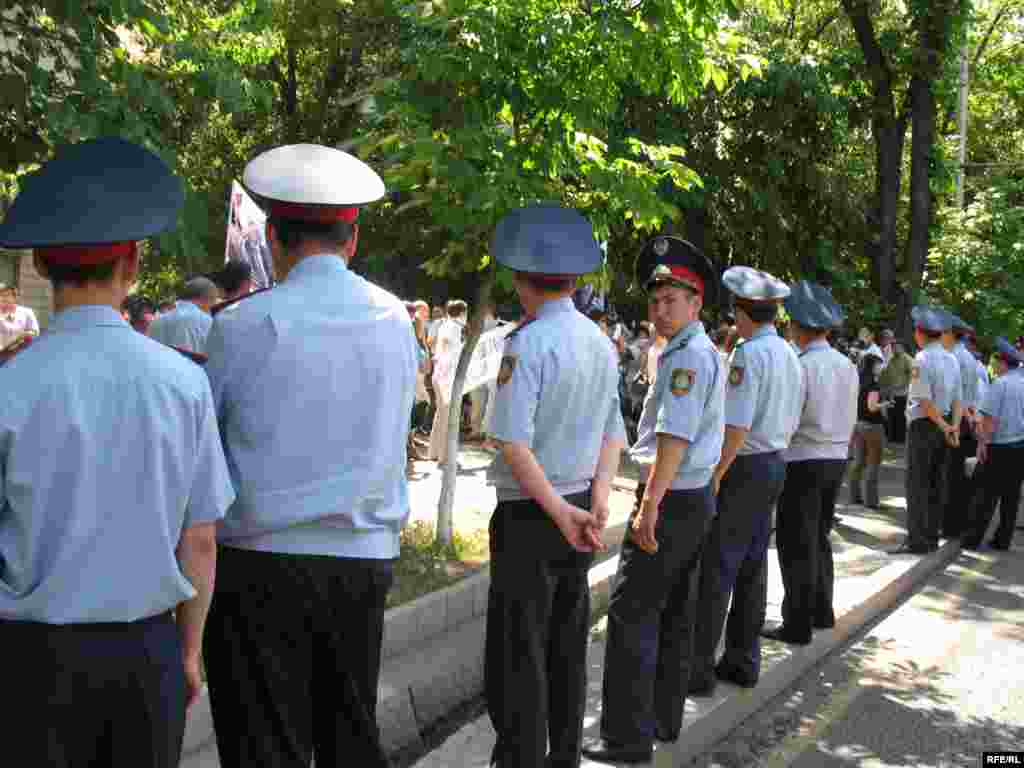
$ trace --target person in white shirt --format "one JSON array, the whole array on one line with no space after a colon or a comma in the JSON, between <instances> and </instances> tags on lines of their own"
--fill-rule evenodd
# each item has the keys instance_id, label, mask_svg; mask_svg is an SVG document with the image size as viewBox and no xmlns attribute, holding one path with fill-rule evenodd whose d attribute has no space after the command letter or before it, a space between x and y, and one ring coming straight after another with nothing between
<instances>
[{"instance_id":1,"label":"person in white shirt","mask_svg":"<svg viewBox=\"0 0 1024 768\"><path fill-rule=\"evenodd\" d=\"M437 405L430 437L429 458L440 463L445 462L447 455L448 426L451 392L455 371L462 348L467 306L463 300L450 300L446 306L447 318L437 327L433 350L434 356L433 384L437 398Z\"/></svg>"},{"instance_id":2,"label":"person in white shirt","mask_svg":"<svg viewBox=\"0 0 1024 768\"><path fill-rule=\"evenodd\" d=\"M18 294L16 288L0 282L0 350L20 339L26 335L39 335L39 325L34 311L30 308L17 304Z\"/></svg>"}]
</instances>

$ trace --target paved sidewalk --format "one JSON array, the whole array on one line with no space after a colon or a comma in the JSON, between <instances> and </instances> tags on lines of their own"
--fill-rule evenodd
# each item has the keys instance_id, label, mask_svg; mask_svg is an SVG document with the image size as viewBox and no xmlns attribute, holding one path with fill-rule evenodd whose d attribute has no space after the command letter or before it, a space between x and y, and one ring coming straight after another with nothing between
<instances>
[{"instance_id":1,"label":"paved sidewalk","mask_svg":"<svg viewBox=\"0 0 1024 768\"><path fill-rule=\"evenodd\" d=\"M707 749L878 614L886 610L910 593L923 578L948 563L958 550L955 543L946 544L938 553L926 557L892 556L885 551L899 544L904 534L905 507L902 458L897 456L883 468L881 488L884 506L880 511L842 504L836 510L841 519L833 535L836 571L835 606L838 622L835 630L817 632L811 646L797 648L765 640L762 647L762 677L758 686L749 691L721 682L713 698L688 699L682 735L676 745L657 745L655 766L683 766ZM416 768L486 768L495 739L489 719L484 715L469 723L416 763ZM602 619L592 632L589 659L590 674L587 710L584 723L585 736L598 736L606 620ZM768 621L781 620L782 583L773 541L769 556ZM584 768L605 765L584 760ZM840 499L845 500L845 486Z\"/></svg>"}]
</instances>

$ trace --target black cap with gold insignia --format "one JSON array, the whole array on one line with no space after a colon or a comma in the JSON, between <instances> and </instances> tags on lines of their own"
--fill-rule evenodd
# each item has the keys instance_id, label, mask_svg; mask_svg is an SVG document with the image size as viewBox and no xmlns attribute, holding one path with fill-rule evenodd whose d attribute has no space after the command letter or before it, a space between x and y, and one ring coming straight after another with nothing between
<instances>
[{"instance_id":1,"label":"black cap with gold insignia","mask_svg":"<svg viewBox=\"0 0 1024 768\"><path fill-rule=\"evenodd\" d=\"M659 235L646 242L637 259L635 280L648 292L660 285L674 285L687 288L702 296L706 303L716 302L718 298L719 282L716 268L708 258L690 242L678 237L666 235Z\"/></svg>"}]
</instances>

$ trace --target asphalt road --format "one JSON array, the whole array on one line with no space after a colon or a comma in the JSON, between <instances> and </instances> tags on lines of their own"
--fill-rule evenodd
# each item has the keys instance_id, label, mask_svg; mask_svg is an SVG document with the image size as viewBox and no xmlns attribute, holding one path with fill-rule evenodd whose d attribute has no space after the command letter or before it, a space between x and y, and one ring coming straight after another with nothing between
<instances>
[{"instance_id":1,"label":"asphalt road","mask_svg":"<svg viewBox=\"0 0 1024 768\"><path fill-rule=\"evenodd\" d=\"M776 768L935 768L980 766L982 751L1024 749L1024 539L1018 534L1018 546L1009 552L964 552L956 561L854 644L802 679L699 762L706 766Z\"/></svg>"}]
</instances>

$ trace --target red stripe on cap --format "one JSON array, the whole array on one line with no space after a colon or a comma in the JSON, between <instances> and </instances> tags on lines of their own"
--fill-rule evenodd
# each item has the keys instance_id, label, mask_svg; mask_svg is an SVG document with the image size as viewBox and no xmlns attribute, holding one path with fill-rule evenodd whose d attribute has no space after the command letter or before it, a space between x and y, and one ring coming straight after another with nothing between
<instances>
[{"instance_id":1,"label":"red stripe on cap","mask_svg":"<svg viewBox=\"0 0 1024 768\"><path fill-rule=\"evenodd\" d=\"M137 245L135 241L97 245L55 246L36 248L35 252L47 263L56 265L75 266L88 266L112 262L126 256L131 256L135 254Z\"/></svg>"},{"instance_id":2,"label":"red stripe on cap","mask_svg":"<svg viewBox=\"0 0 1024 768\"><path fill-rule=\"evenodd\" d=\"M269 208L270 216L316 223L330 224L340 221L351 223L358 219L359 207L349 206L340 207L336 206L313 205L279 202L272 202Z\"/></svg>"},{"instance_id":3,"label":"red stripe on cap","mask_svg":"<svg viewBox=\"0 0 1024 768\"><path fill-rule=\"evenodd\" d=\"M704 280L695 272L684 266L673 265L669 265L670 272L674 277L688 285L698 293L703 295L704 291Z\"/></svg>"},{"instance_id":4,"label":"red stripe on cap","mask_svg":"<svg viewBox=\"0 0 1024 768\"><path fill-rule=\"evenodd\" d=\"M531 278L539 282L544 283L556 284L564 282L570 279L575 279L576 275L572 274L538 273L532 273Z\"/></svg>"}]
</instances>

